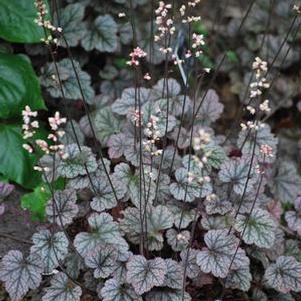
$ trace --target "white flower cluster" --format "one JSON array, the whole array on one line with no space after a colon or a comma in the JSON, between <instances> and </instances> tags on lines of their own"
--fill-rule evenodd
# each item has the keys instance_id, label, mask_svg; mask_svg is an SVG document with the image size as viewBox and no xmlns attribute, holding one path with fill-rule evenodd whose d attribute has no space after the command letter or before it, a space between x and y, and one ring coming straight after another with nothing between
<instances>
[{"instance_id":1,"label":"white flower cluster","mask_svg":"<svg viewBox=\"0 0 301 301\"><path fill-rule=\"evenodd\" d=\"M31 111L31 108L28 106L27 105L23 111L22 110L23 122L22 128L23 130L23 139L27 139L31 137L36 133L35 129L39 128L39 124L38 121L31 121L31 117L37 117L37 112L35 111ZM29 150L28 146L27 149ZM32 151L33 150L29 151L32 152Z\"/></svg>"},{"instance_id":2,"label":"white flower cluster","mask_svg":"<svg viewBox=\"0 0 301 301\"><path fill-rule=\"evenodd\" d=\"M270 84L265 77L265 75L268 69L267 63L258 57L256 57L252 65L252 68L255 72L256 80L250 84L250 100L252 100L263 95L264 90L269 88ZM248 128L257 130L260 127L264 127L264 124L259 121L249 121L246 123L241 123L241 127L244 131ZM269 104L269 100L265 99L259 106L259 110L264 113L269 113L271 109L270 110ZM256 115L256 108L250 104L246 108L252 115Z\"/></svg>"},{"instance_id":3,"label":"white flower cluster","mask_svg":"<svg viewBox=\"0 0 301 301\"><path fill-rule=\"evenodd\" d=\"M198 57L203 53L201 47L205 45L204 36L205 35L193 33L192 38L192 47L195 51L195 56Z\"/></svg>"},{"instance_id":4,"label":"white flower cluster","mask_svg":"<svg viewBox=\"0 0 301 301\"><path fill-rule=\"evenodd\" d=\"M198 134L198 136L194 137L193 140L193 149L196 151L201 151L201 155L200 159L197 155L193 156L193 160L194 162L198 167L200 169L204 168L204 164L206 164L208 160L208 155L209 155L205 150L206 145L208 145L211 141L211 135L208 133L203 129L199 129ZM191 172L189 172L188 175L188 182L191 183L192 181L196 181L201 184L205 182L210 182L211 180L209 176L200 177L195 175Z\"/></svg>"},{"instance_id":5,"label":"white flower cluster","mask_svg":"<svg viewBox=\"0 0 301 301\"><path fill-rule=\"evenodd\" d=\"M55 27L47 18L48 11L46 5L43 1L44 0L35 0L35 5L37 9L37 18L34 20L36 24L48 31L48 30L53 33L61 33L63 28L59 27ZM50 34L46 37L41 39L41 41L47 44L53 43L56 44L58 39L54 38L53 38L51 34Z\"/></svg>"},{"instance_id":6,"label":"white flower cluster","mask_svg":"<svg viewBox=\"0 0 301 301\"><path fill-rule=\"evenodd\" d=\"M195 8L198 3L199 5L200 1L201 0L195 0L193 1L188 1L187 6L186 8L186 5L182 5L179 10L180 12L180 14L183 18L187 13L189 11L194 11L191 9L187 9L187 7L190 8ZM182 23L187 23L196 22L201 20L201 17L199 16L187 15L186 17L182 19Z\"/></svg>"},{"instance_id":7,"label":"white flower cluster","mask_svg":"<svg viewBox=\"0 0 301 301\"><path fill-rule=\"evenodd\" d=\"M273 158L274 156L273 151L274 151L272 147L266 144L264 144L260 146L260 152L263 156L264 160L268 158ZM264 164L257 164L255 168L256 173L259 174L264 175L265 173L265 168L266 168Z\"/></svg>"},{"instance_id":8,"label":"white flower cluster","mask_svg":"<svg viewBox=\"0 0 301 301\"><path fill-rule=\"evenodd\" d=\"M159 137L160 133L158 130L158 126L157 124L159 120L159 117L152 115L151 116L148 123L147 122L146 127L144 130L145 135L149 138L148 140L143 142L144 148L146 151L150 152L152 156L158 156L162 154L162 150L155 150L155 143L161 139Z\"/></svg>"},{"instance_id":9,"label":"white flower cluster","mask_svg":"<svg viewBox=\"0 0 301 301\"><path fill-rule=\"evenodd\" d=\"M139 59L143 58L147 56L147 53L143 51L140 47L136 47L130 54L131 60L126 63L131 66L136 66L140 65L140 63Z\"/></svg>"},{"instance_id":10,"label":"white flower cluster","mask_svg":"<svg viewBox=\"0 0 301 301\"><path fill-rule=\"evenodd\" d=\"M200 129L198 132L198 136L194 137L193 140L193 147L195 151L198 151L203 149L211 140L211 135L204 130L205 129Z\"/></svg>"},{"instance_id":11,"label":"white flower cluster","mask_svg":"<svg viewBox=\"0 0 301 301\"><path fill-rule=\"evenodd\" d=\"M59 129L61 125L66 123L66 118L62 118L59 112L56 112L54 116L47 119L52 132L48 135L47 139L48 139L52 142L50 143L42 139L37 139L33 141L33 145L37 145L45 154L58 154L61 158L66 159L68 155L64 151L64 144L59 143L59 139L65 135L65 131ZM23 132L23 139L27 140L27 139L32 137L36 133L36 129L38 129L39 125L38 121L32 121L30 117L37 117L37 112L31 111L30 107L26 106L22 113L24 122L22 126ZM30 144L26 143L27 144L23 144L23 148L29 152L29 153L33 153L34 149ZM48 168L46 167L43 168L39 166L35 166L34 169L38 171L48 171Z\"/></svg>"},{"instance_id":12,"label":"white flower cluster","mask_svg":"<svg viewBox=\"0 0 301 301\"><path fill-rule=\"evenodd\" d=\"M158 33L154 37L155 42L162 40L170 35L173 35L175 32L175 28L173 19L169 17L169 12L173 5L169 4L165 4L164 0L159 2L159 7L155 10L156 18L155 22L158 27ZM166 54L172 52L172 48L170 47L162 47L159 49L162 53Z\"/></svg>"},{"instance_id":13,"label":"white flower cluster","mask_svg":"<svg viewBox=\"0 0 301 301\"><path fill-rule=\"evenodd\" d=\"M295 4L293 7L293 12L294 10L297 14L301 14L301 7Z\"/></svg>"}]
</instances>

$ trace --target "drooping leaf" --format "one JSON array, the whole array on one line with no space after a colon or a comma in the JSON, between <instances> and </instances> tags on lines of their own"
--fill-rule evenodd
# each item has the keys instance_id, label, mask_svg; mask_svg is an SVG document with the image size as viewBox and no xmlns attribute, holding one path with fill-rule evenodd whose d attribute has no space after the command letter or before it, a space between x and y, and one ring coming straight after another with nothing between
<instances>
[{"instance_id":1,"label":"drooping leaf","mask_svg":"<svg viewBox=\"0 0 301 301\"><path fill-rule=\"evenodd\" d=\"M264 248L269 248L273 246L275 239L275 233L277 225L276 224L269 213L265 210L257 208L255 208L248 219L245 215L238 215L236 222L234 226L236 230L243 234L243 240L248 244L253 244L253 243L259 247Z\"/></svg>"},{"instance_id":2,"label":"drooping leaf","mask_svg":"<svg viewBox=\"0 0 301 301\"><path fill-rule=\"evenodd\" d=\"M80 150L77 144L70 144L65 147L64 152L69 156L65 159L62 159L57 167L57 172L59 176L70 178L74 178L80 175L86 175L87 173L86 168L89 173L94 172L97 168L97 163L95 157L90 148L82 146Z\"/></svg>"},{"instance_id":3,"label":"drooping leaf","mask_svg":"<svg viewBox=\"0 0 301 301\"><path fill-rule=\"evenodd\" d=\"M68 252L68 247L69 243L64 233L62 232L58 232L53 234L48 230L41 230L32 236L33 245L30 250L32 255L40 256L43 262L44 266L44 273L51 274L53 270L59 265L59 260L63 260L66 256Z\"/></svg>"},{"instance_id":4,"label":"drooping leaf","mask_svg":"<svg viewBox=\"0 0 301 301\"><path fill-rule=\"evenodd\" d=\"M264 276L269 286L281 292L286 293L293 291L297 292L301 291L301 263L297 261L294 257L290 256L280 256L275 263L270 265L266 270Z\"/></svg>"},{"instance_id":5,"label":"drooping leaf","mask_svg":"<svg viewBox=\"0 0 301 301\"><path fill-rule=\"evenodd\" d=\"M46 109L44 102L42 98L41 91L38 79L29 61L22 56L12 54L0 53L0 118L8 119L8 118L21 116L22 111L26 105L30 106L32 110ZM0 15L0 34L2 28L1 23L2 19ZM4 3L6 1L0 1L0 8ZM16 2L15 6L19 6Z\"/></svg>"},{"instance_id":6,"label":"drooping leaf","mask_svg":"<svg viewBox=\"0 0 301 301\"><path fill-rule=\"evenodd\" d=\"M122 124L120 119L114 116L110 107L105 107L95 112L94 120L95 130L95 134L102 144L106 144L109 137L112 135L120 133Z\"/></svg>"},{"instance_id":7,"label":"drooping leaf","mask_svg":"<svg viewBox=\"0 0 301 301\"><path fill-rule=\"evenodd\" d=\"M234 235L230 234L225 230L209 230L205 235L204 239L207 246L205 250L200 251L197 256L197 263L200 267L203 272L207 273L211 272L214 276L224 278L227 276L231 262L233 256L236 250L238 243L238 239Z\"/></svg>"},{"instance_id":8,"label":"drooping leaf","mask_svg":"<svg viewBox=\"0 0 301 301\"><path fill-rule=\"evenodd\" d=\"M24 140L22 134L21 126L10 124L5 125L0 123L0 173L4 175L13 181L27 188L32 189L37 186L41 179L40 174L32 169L35 165L37 160L35 155L29 153L21 146L24 144Z\"/></svg>"},{"instance_id":9,"label":"drooping leaf","mask_svg":"<svg viewBox=\"0 0 301 301\"><path fill-rule=\"evenodd\" d=\"M87 34L82 38L81 43L83 47L86 51L90 51L96 49L101 52L114 52L117 47L117 32L118 28L116 23L111 15L104 15L96 18L94 22L89 25L88 29Z\"/></svg>"},{"instance_id":10,"label":"drooping leaf","mask_svg":"<svg viewBox=\"0 0 301 301\"><path fill-rule=\"evenodd\" d=\"M90 226L91 232L81 232L77 234L74 241L74 245L79 253L84 257L90 252L94 250L95 248L104 244L108 244L113 246L121 253L127 252L128 248L128 244L121 235L118 224L114 222L112 216L107 213L102 213L98 214L94 213L88 218L88 222Z\"/></svg>"},{"instance_id":11,"label":"drooping leaf","mask_svg":"<svg viewBox=\"0 0 301 301\"><path fill-rule=\"evenodd\" d=\"M254 169L256 163L253 161L252 167L251 164L251 158L245 157L240 158L230 159L222 164L218 175L220 180L225 183L231 183L235 192L240 195L242 195L244 191L249 192L252 188L252 187L256 182L257 178L255 172L255 167ZM250 177L248 181L248 176L250 168L251 166Z\"/></svg>"},{"instance_id":12,"label":"drooping leaf","mask_svg":"<svg viewBox=\"0 0 301 301\"><path fill-rule=\"evenodd\" d=\"M11 1L1 0L0 3L0 37L10 42L21 43L39 43L44 36L44 30L33 21L37 18L37 10L33 2L26 2L15 0ZM47 4L46 0L43 2Z\"/></svg>"},{"instance_id":13,"label":"drooping leaf","mask_svg":"<svg viewBox=\"0 0 301 301\"><path fill-rule=\"evenodd\" d=\"M71 224L73 220L76 216L79 210L76 201L77 199L76 190L67 189L62 191L56 191L54 194L54 199L49 199L46 209L46 214L50 222L58 224L60 226Z\"/></svg>"},{"instance_id":14,"label":"drooping leaf","mask_svg":"<svg viewBox=\"0 0 301 301\"><path fill-rule=\"evenodd\" d=\"M223 113L224 105L219 101L219 97L215 91L216 90L209 89L205 97L201 103L201 99L196 103L199 105L201 104L199 112L198 113L198 120L199 120L203 123L207 124L211 122L215 122L221 115Z\"/></svg>"},{"instance_id":15,"label":"drooping leaf","mask_svg":"<svg viewBox=\"0 0 301 301\"><path fill-rule=\"evenodd\" d=\"M73 47L77 46L79 42L84 36L87 33L85 25L82 21L84 17L85 7L80 3L74 3L67 6L60 10L59 15L54 14L54 25L63 29L63 34L65 39L66 39L69 46ZM63 38L58 40L60 46L65 47L67 46Z\"/></svg>"},{"instance_id":16,"label":"drooping leaf","mask_svg":"<svg viewBox=\"0 0 301 301\"><path fill-rule=\"evenodd\" d=\"M76 285L70 280L69 279L66 274L60 272L53 277L51 281L51 286L46 289L46 294L42 297L42 301L80 301L80 299L82 292L81 288L77 285Z\"/></svg>"},{"instance_id":17,"label":"drooping leaf","mask_svg":"<svg viewBox=\"0 0 301 301\"><path fill-rule=\"evenodd\" d=\"M94 277L97 278L106 278L110 276L112 274L116 267L116 262L118 255L116 249L109 245L104 245L98 247L89 253L85 258L85 264L89 267L93 269L94 269Z\"/></svg>"},{"instance_id":18,"label":"drooping leaf","mask_svg":"<svg viewBox=\"0 0 301 301\"><path fill-rule=\"evenodd\" d=\"M135 293L135 291L131 287L126 284L122 284L118 283L119 282L114 279L110 279L105 282L104 286L101 290L101 296L103 301L143 301L142 297Z\"/></svg>"},{"instance_id":19,"label":"drooping leaf","mask_svg":"<svg viewBox=\"0 0 301 301\"><path fill-rule=\"evenodd\" d=\"M4 282L6 290L9 294L12 300L17 301L22 299L29 289L36 289L40 284L42 278L41 274L43 271L43 263L39 257L30 255L29 257L23 259L23 254L17 250L10 250L2 259L0 266L0 280Z\"/></svg>"},{"instance_id":20,"label":"drooping leaf","mask_svg":"<svg viewBox=\"0 0 301 301\"><path fill-rule=\"evenodd\" d=\"M153 287L162 285L164 282L165 276L167 272L167 267L165 261L161 258L158 257L152 260L148 260L144 257L140 255L136 255L131 257L127 264L128 271L127 274L127 281L133 286L136 293L140 295L151 290Z\"/></svg>"},{"instance_id":21,"label":"drooping leaf","mask_svg":"<svg viewBox=\"0 0 301 301\"><path fill-rule=\"evenodd\" d=\"M271 189L275 196L283 203L288 202L294 202L298 195L300 191L301 182L301 178L298 174L296 168L293 163L284 161L280 161L276 169L276 171L271 183L268 183Z\"/></svg>"},{"instance_id":22,"label":"drooping leaf","mask_svg":"<svg viewBox=\"0 0 301 301\"><path fill-rule=\"evenodd\" d=\"M71 61L67 57L57 63L58 70L65 98L73 100L83 99L81 92ZM52 97L57 98L61 98L63 97L58 80L54 63L49 63L42 68L41 84L45 87ZM94 96L94 91L91 85L91 78L89 74L81 69L80 64L76 61L74 61L75 68L77 72L81 86L85 99L89 104L93 104ZM54 74L55 78L52 78Z\"/></svg>"}]
</instances>

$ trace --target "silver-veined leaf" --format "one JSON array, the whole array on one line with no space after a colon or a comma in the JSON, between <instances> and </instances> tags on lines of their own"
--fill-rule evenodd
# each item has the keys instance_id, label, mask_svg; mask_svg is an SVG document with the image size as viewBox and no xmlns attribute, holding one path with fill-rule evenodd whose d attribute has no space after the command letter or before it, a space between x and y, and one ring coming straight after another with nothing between
<instances>
[{"instance_id":1,"label":"silver-veined leaf","mask_svg":"<svg viewBox=\"0 0 301 301\"><path fill-rule=\"evenodd\" d=\"M195 249L189 248L190 249L186 249L181 252L180 255L182 262L181 262L184 268L186 265L186 271L187 277L191 278L192 279L196 278L200 274L201 270L198 264L197 263L197 258L199 251Z\"/></svg>"},{"instance_id":2,"label":"silver-veined leaf","mask_svg":"<svg viewBox=\"0 0 301 301\"><path fill-rule=\"evenodd\" d=\"M297 261L294 257L290 256L280 256L275 263L270 265L266 270L264 276L269 286L283 293L287 293L291 291L300 292L301 290L301 263Z\"/></svg>"},{"instance_id":3,"label":"silver-veined leaf","mask_svg":"<svg viewBox=\"0 0 301 301\"><path fill-rule=\"evenodd\" d=\"M190 296L187 292L184 292L184 300L182 297L182 290L178 290L169 288L156 288L154 289L146 295L146 301L190 301L192 300Z\"/></svg>"},{"instance_id":4,"label":"silver-veined leaf","mask_svg":"<svg viewBox=\"0 0 301 301\"><path fill-rule=\"evenodd\" d=\"M142 297L137 294L136 293L131 287L126 284L122 284L120 283L115 279L110 279L105 282L105 283L103 288L102 288L100 293L103 301L143 301Z\"/></svg>"},{"instance_id":5,"label":"silver-veined leaf","mask_svg":"<svg viewBox=\"0 0 301 301\"><path fill-rule=\"evenodd\" d=\"M247 157L240 158L230 159L226 161L220 166L219 177L220 180L225 183L231 183L235 192L240 195L242 195L244 191L249 192L252 188L252 186L256 183L257 179L255 172L255 166L256 162L253 161L251 168L249 181L248 176L251 163L251 158Z\"/></svg>"},{"instance_id":6,"label":"silver-veined leaf","mask_svg":"<svg viewBox=\"0 0 301 301\"><path fill-rule=\"evenodd\" d=\"M53 277L51 281L51 286L46 289L46 294L42 297L42 301L80 301L80 299L82 292L81 288L77 285L76 285L68 278L66 274L60 272Z\"/></svg>"},{"instance_id":7,"label":"silver-veined leaf","mask_svg":"<svg viewBox=\"0 0 301 301\"><path fill-rule=\"evenodd\" d=\"M234 226L236 230L243 234L243 240L248 244L253 244L253 243L259 247L264 248L270 248L273 246L275 239L275 234L277 226L271 216L266 210L255 208L248 218L244 215L238 215Z\"/></svg>"},{"instance_id":8,"label":"silver-veined leaf","mask_svg":"<svg viewBox=\"0 0 301 301\"><path fill-rule=\"evenodd\" d=\"M296 168L292 162L279 161L275 174L272 180L268 185L269 185L276 198L278 198L281 202L286 203L284 202L289 202L293 203L296 198L300 192L301 178L298 174Z\"/></svg>"},{"instance_id":9,"label":"silver-veined leaf","mask_svg":"<svg viewBox=\"0 0 301 301\"><path fill-rule=\"evenodd\" d=\"M3 257L0 266L0 280L5 283L5 288L8 293L13 301L17 301L22 299L29 289L35 289L39 286L42 279L41 275L43 271L43 264L40 258L36 256L31 255L25 259L22 253L17 250L11 250Z\"/></svg>"},{"instance_id":10,"label":"silver-veined leaf","mask_svg":"<svg viewBox=\"0 0 301 301\"><path fill-rule=\"evenodd\" d=\"M83 98L78 83L71 61L67 57L57 63L57 66L65 98L67 99L76 100ZM58 79L57 77L53 78L54 74L56 77L56 69L54 63L50 63L43 67L42 70L41 83L54 98L62 98L63 96L60 88ZM95 94L93 89L91 85L91 78L89 74L81 69L80 64L76 61L74 61L75 68L77 72L81 86L85 99L89 104L93 104Z\"/></svg>"},{"instance_id":11,"label":"silver-veined leaf","mask_svg":"<svg viewBox=\"0 0 301 301\"><path fill-rule=\"evenodd\" d=\"M183 284L184 272L184 270L182 266L177 262L171 259L166 259L165 261L167 268L167 272L165 277L164 284L161 286L166 286L175 289L181 289Z\"/></svg>"},{"instance_id":12,"label":"silver-veined leaf","mask_svg":"<svg viewBox=\"0 0 301 301\"><path fill-rule=\"evenodd\" d=\"M86 29L85 25L82 21L84 17L85 7L80 3L74 3L76 4L71 4L60 10L59 17L55 12L54 17L54 21L55 19L54 25L63 29L63 33L64 37L67 41L69 46L73 47L77 46L81 38L83 38L86 33ZM60 46L66 47L64 39L57 39ZM59 18L59 23L58 21Z\"/></svg>"},{"instance_id":13,"label":"silver-veined leaf","mask_svg":"<svg viewBox=\"0 0 301 301\"><path fill-rule=\"evenodd\" d=\"M94 115L94 124L95 132L96 136L98 139L102 144L106 144L110 136L116 134L120 133L122 124L120 119L115 117L110 107L104 107L104 108L97 110Z\"/></svg>"},{"instance_id":14,"label":"silver-veined leaf","mask_svg":"<svg viewBox=\"0 0 301 301\"><path fill-rule=\"evenodd\" d=\"M76 143L65 146L64 152L69 156L66 159L62 159L57 167L57 172L59 176L70 178L74 178L80 175L87 175L86 167L89 172L94 172L97 168L97 163L95 157L90 148L83 146L79 149Z\"/></svg>"},{"instance_id":15,"label":"silver-veined leaf","mask_svg":"<svg viewBox=\"0 0 301 301\"><path fill-rule=\"evenodd\" d=\"M224 278L227 276L231 262L233 256L236 250L238 244L238 240L233 234L228 234L228 230L209 230L205 235L204 239L207 246L205 250L200 251L197 256L197 263L200 267L203 272L207 273L211 272L214 276Z\"/></svg>"},{"instance_id":16,"label":"silver-veined leaf","mask_svg":"<svg viewBox=\"0 0 301 301\"><path fill-rule=\"evenodd\" d=\"M49 200L46 207L46 213L47 217L50 222L58 224L60 226L71 224L73 220L76 216L79 210L76 202L77 198L76 191L71 189L67 189L62 191L56 191L54 194L54 200L52 199Z\"/></svg>"},{"instance_id":17,"label":"silver-veined leaf","mask_svg":"<svg viewBox=\"0 0 301 301\"><path fill-rule=\"evenodd\" d=\"M53 269L57 268L59 264L59 260L63 260L68 253L68 247L69 243L68 240L63 232L59 232L52 234L49 230L41 230L33 235L32 239L33 245L30 250L31 254L40 256L43 261L44 267L44 273L48 274L52 273Z\"/></svg>"},{"instance_id":18,"label":"silver-veined leaf","mask_svg":"<svg viewBox=\"0 0 301 301\"><path fill-rule=\"evenodd\" d=\"M202 97L198 102L197 100L197 105L201 104L199 112L198 113L198 120L202 122L207 124L211 122L215 122L220 117L223 112L224 106L219 100L219 97L215 90L209 89L205 97L201 103Z\"/></svg>"},{"instance_id":19,"label":"silver-veined leaf","mask_svg":"<svg viewBox=\"0 0 301 301\"><path fill-rule=\"evenodd\" d=\"M135 88L128 88L124 89L120 98L119 98L113 103L112 108L113 112L118 114L121 115L127 115L130 113L134 113L135 109L138 106L135 106L135 100L139 99L136 97L138 97L137 93L139 93L140 101L141 106L150 101L154 100L153 90L141 87L136 94Z\"/></svg>"},{"instance_id":20,"label":"silver-veined leaf","mask_svg":"<svg viewBox=\"0 0 301 301\"><path fill-rule=\"evenodd\" d=\"M86 51L90 51L96 49L102 52L109 52L111 53L115 51L118 45L117 34L118 27L115 21L111 15L104 15L102 16L98 16L93 23L90 24L90 27L88 27L87 35L84 36L81 41L81 44Z\"/></svg>"},{"instance_id":21,"label":"silver-veined leaf","mask_svg":"<svg viewBox=\"0 0 301 301\"><path fill-rule=\"evenodd\" d=\"M107 213L99 213L101 214L94 213L88 218L88 222L90 226L91 232L81 232L77 234L74 241L74 245L78 252L84 257L90 252L94 250L95 248L104 244L109 244L116 248L121 253L127 252L128 248L128 244L121 235L118 224L114 222L112 216Z\"/></svg>"},{"instance_id":22,"label":"silver-veined leaf","mask_svg":"<svg viewBox=\"0 0 301 301\"><path fill-rule=\"evenodd\" d=\"M157 258L150 260L148 260L144 257L140 255L136 255L131 257L127 264L128 271L127 274L127 280L134 288L135 292L139 295L141 295L146 292L150 291L153 287L162 285L164 282L165 276L167 272L167 267L165 261L161 258Z\"/></svg>"},{"instance_id":23,"label":"silver-veined leaf","mask_svg":"<svg viewBox=\"0 0 301 301\"><path fill-rule=\"evenodd\" d=\"M118 257L118 253L115 248L109 245L102 245L91 251L85 258L85 264L89 267L93 269L94 269L94 277L97 278L106 278L110 276L114 271L116 268L116 262Z\"/></svg>"}]
</instances>

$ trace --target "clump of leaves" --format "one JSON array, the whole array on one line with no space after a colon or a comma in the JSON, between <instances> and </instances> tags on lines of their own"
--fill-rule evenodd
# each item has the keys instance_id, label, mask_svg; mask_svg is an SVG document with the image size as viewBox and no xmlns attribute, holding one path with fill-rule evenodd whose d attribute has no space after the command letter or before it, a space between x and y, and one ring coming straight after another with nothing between
<instances>
[{"instance_id":1,"label":"clump of leaves","mask_svg":"<svg viewBox=\"0 0 301 301\"><path fill-rule=\"evenodd\" d=\"M59 129L62 136L60 148L64 152L47 152L37 164L44 182L24 199L24 208L32 208L31 196L42 200L33 211L43 219L44 211L48 224L32 236L32 245L27 257L15 249L3 257L0 264L0 276L12 300L21 300L29 290L38 288L44 275L46 286L41 297L43 301L79 301L87 291L95 300L114 301L183 301L198 300L210 290L210 298L215 299L230 291L253 295L251 300L267 300L266 294L292 300L295 293L301 292L301 251L299 242L293 235L301 235L301 205L300 192L301 178L293 161L282 158L281 150L277 152L279 140L274 133L273 124L264 123L264 110L259 110L262 99L250 99L246 111L252 113L243 115L242 129L235 129L229 136L219 122L228 108L224 96L210 87L201 91L196 79L200 76L207 81L208 72L187 46L196 35L188 36L195 29L176 15L167 22L174 25L178 35L166 38L173 53L158 43L149 45L149 31L158 31L156 24L143 23L137 27L133 8L143 15L149 4L144 0L126 1L122 0L106 1L85 0L79 1L67 0L68 4L58 8L53 15L55 26L62 26L63 31L57 30L57 45L50 43L54 61L44 63L40 70L41 85L54 106L58 100L64 102L64 109L73 119ZM134 50L128 62L123 57L133 39L142 47ZM275 39L268 40L264 47L275 49ZM141 52L152 48L153 52L145 59ZM132 64L137 50L140 54L138 63ZM163 77L157 78L154 69L158 70ZM234 53L230 53L233 61L238 62ZM59 187L56 182L61 180L65 183ZM154 73L143 75L144 69ZM104 60L99 65L100 53Z\"/></svg>"}]
</instances>

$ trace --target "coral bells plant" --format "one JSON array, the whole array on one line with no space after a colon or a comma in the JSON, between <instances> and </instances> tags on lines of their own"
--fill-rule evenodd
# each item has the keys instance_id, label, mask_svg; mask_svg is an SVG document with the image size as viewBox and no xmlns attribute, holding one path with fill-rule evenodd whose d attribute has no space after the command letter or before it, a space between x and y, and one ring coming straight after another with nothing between
<instances>
[{"instance_id":1,"label":"coral bells plant","mask_svg":"<svg viewBox=\"0 0 301 301\"><path fill-rule=\"evenodd\" d=\"M24 149L31 153L43 153L34 169L42 174L44 189L50 192L45 207L45 222L32 237L30 249L26 252L12 250L2 258L0 265L0 278L12 300L22 300L29 290L41 288L41 301L71 301L90 300L117 301L264 300L299 300L301 289L301 178L295 165L279 154L279 140L268 121L276 109L269 104L275 79L272 69L281 49L270 63L264 60L264 52L253 56L249 64L250 80L237 117L225 131L220 129L227 106L212 85L227 55L211 71L201 63L211 39L195 29L200 19L196 12L202 1L172 2L152 1L152 17L147 32L150 41L146 42L137 22L135 11L144 1L130 1L125 13L118 11L119 22L127 22L130 39L127 43L125 36L115 34L121 28L110 14L98 16L92 25L95 35L81 37L80 42L84 49L112 52L127 45L129 52L125 61L126 73L113 68L100 74L106 78L106 87L113 87L122 81L120 92L95 96L90 76L74 58L71 47L79 44L64 19L72 11L82 15L77 17L82 20L86 4L70 2L62 12L54 11L54 25L44 18L48 14L46 4L39 0L37 4L37 25L45 29L43 41L53 60L41 69L41 83L52 97L60 100L62 113L56 111L47 121L48 134L45 138L37 137L37 131L41 123L37 112L26 106L22 112ZM76 100L77 116L74 121L70 107L71 100ZM251 3L239 28L244 26L254 3ZM123 1L115 1L114 8L119 8ZM294 16L298 19L299 12L294 7ZM58 61L66 51L69 56ZM95 1L86 1L92 7Z\"/></svg>"}]
</instances>

